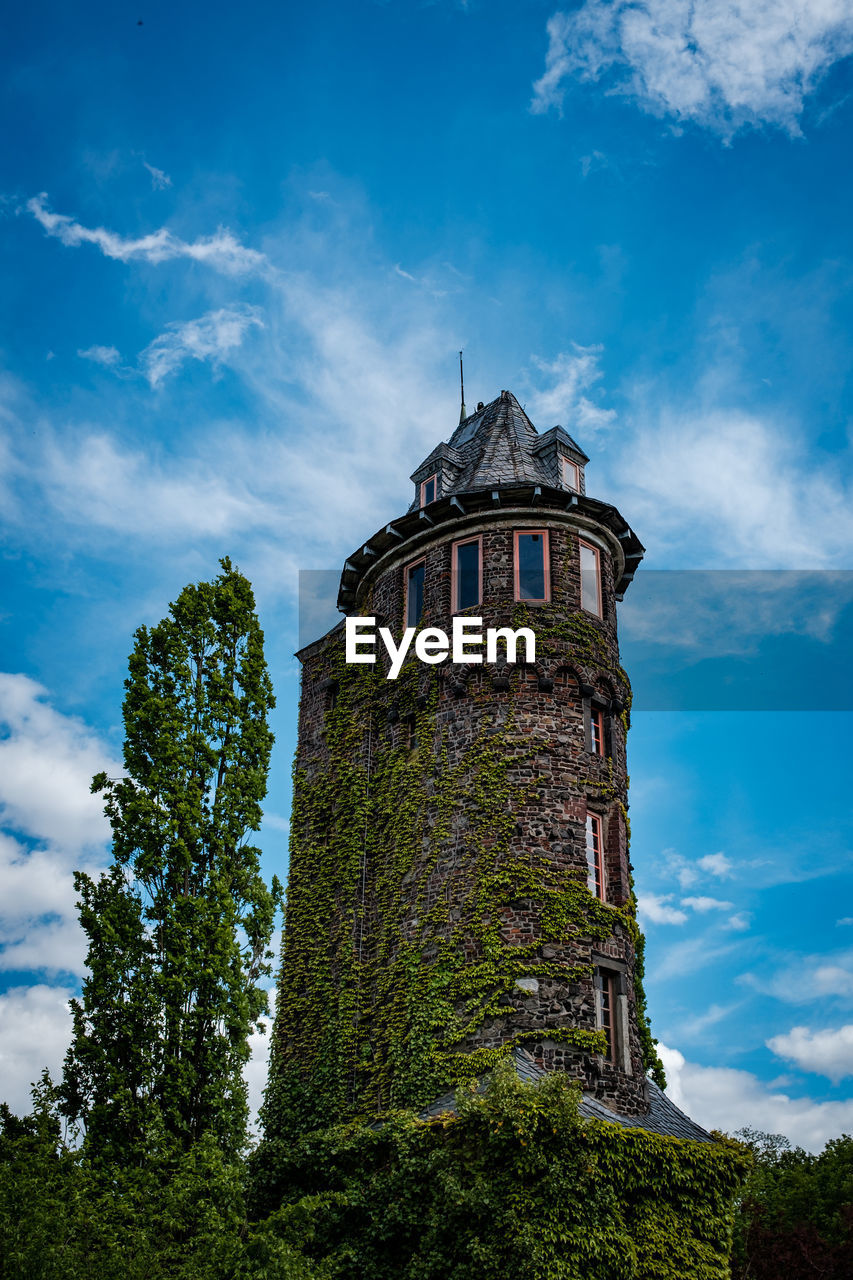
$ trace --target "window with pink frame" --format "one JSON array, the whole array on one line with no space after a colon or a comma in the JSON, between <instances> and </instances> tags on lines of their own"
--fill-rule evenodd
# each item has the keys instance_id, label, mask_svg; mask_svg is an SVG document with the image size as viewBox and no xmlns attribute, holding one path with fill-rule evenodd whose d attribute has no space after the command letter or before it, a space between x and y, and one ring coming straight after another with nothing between
<instances>
[{"instance_id":1,"label":"window with pink frame","mask_svg":"<svg viewBox=\"0 0 853 1280\"><path fill-rule=\"evenodd\" d=\"M546 602L550 600L550 573L548 531L543 529L536 530L517 530L514 535L514 562L515 596L516 601L537 602Z\"/></svg>"},{"instance_id":2,"label":"window with pink frame","mask_svg":"<svg viewBox=\"0 0 853 1280\"><path fill-rule=\"evenodd\" d=\"M407 627L416 627L420 625L423 614L424 602L425 558L406 566L405 575L405 614Z\"/></svg>"},{"instance_id":3,"label":"window with pink frame","mask_svg":"<svg viewBox=\"0 0 853 1280\"><path fill-rule=\"evenodd\" d=\"M452 554L451 590L452 594L452 611L457 612L480 604L482 597L482 536L453 543Z\"/></svg>"},{"instance_id":4,"label":"window with pink frame","mask_svg":"<svg viewBox=\"0 0 853 1280\"><path fill-rule=\"evenodd\" d=\"M581 540L579 544L581 580L581 602L582 608L598 616L603 617L600 564L600 553L598 549L590 544Z\"/></svg>"},{"instance_id":5,"label":"window with pink frame","mask_svg":"<svg viewBox=\"0 0 853 1280\"><path fill-rule=\"evenodd\" d=\"M590 710L590 728L591 732L590 737L592 752L600 756L605 756L604 716L601 710L593 706Z\"/></svg>"},{"instance_id":6,"label":"window with pink frame","mask_svg":"<svg viewBox=\"0 0 853 1280\"><path fill-rule=\"evenodd\" d=\"M420 486L420 506L423 507L435 501L438 496L438 478L436 473L422 482Z\"/></svg>"},{"instance_id":7,"label":"window with pink frame","mask_svg":"<svg viewBox=\"0 0 853 1280\"><path fill-rule=\"evenodd\" d=\"M588 873L587 882L590 892L603 901L605 896L602 820L600 816L588 812L586 816L586 852Z\"/></svg>"}]
</instances>

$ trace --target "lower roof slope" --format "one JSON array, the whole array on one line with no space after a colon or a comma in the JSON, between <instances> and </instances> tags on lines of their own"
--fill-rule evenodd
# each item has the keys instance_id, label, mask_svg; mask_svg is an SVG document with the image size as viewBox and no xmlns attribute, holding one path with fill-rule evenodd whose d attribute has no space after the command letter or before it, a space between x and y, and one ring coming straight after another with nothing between
<instances>
[{"instance_id":1,"label":"lower roof slope","mask_svg":"<svg viewBox=\"0 0 853 1280\"><path fill-rule=\"evenodd\" d=\"M708 1143L713 1141L710 1134L681 1111L652 1080L648 1080L650 1109L645 1116L627 1116L617 1113L591 1093L583 1092L578 1113L585 1118L614 1123L626 1128L638 1128L661 1135ZM549 1073L537 1065L531 1055L521 1047L516 1046L512 1051L511 1058L519 1078L529 1083L537 1083ZM420 1119L427 1120L448 1112L455 1113L455 1093L449 1093L437 1099L419 1114ZM482 1077L478 1091L485 1091L488 1077Z\"/></svg>"}]
</instances>

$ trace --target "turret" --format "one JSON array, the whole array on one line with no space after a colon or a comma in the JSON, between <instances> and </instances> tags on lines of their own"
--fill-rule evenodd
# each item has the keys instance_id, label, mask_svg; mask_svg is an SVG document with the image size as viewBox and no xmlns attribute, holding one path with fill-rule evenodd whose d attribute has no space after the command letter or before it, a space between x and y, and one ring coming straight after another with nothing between
<instances>
[{"instance_id":1,"label":"turret","mask_svg":"<svg viewBox=\"0 0 853 1280\"><path fill-rule=\"evenodd\" d=\"M401 1104L422 1109L462 1079L481 1074L504 1053L522 1054L534 1071L565 1071L619 1117L642 1117L650 1108L646 1071L657 1063L644 1012L628 845L626 743L630 712L630 686L619 662L616 608L642 557L643 546L615 508L586 494L586 454L561 426L539 435L513 395L506 391L463 421L413 472L414 499L407 513L380 529L348 557L341 576L339 608L399 638L407 627L451 632L454 618L480 619L483 632L533 631L536 657L499 639L491 661L484 645L468 644L466 661L422 661L411 651L395 680L381 646L372 665L345 662L344 623L301 651L302 684L286 920L268 1109L292 1109L294 1127L310 1128L334 1115L368 1114Z\"/></svg>"}]
</instances>

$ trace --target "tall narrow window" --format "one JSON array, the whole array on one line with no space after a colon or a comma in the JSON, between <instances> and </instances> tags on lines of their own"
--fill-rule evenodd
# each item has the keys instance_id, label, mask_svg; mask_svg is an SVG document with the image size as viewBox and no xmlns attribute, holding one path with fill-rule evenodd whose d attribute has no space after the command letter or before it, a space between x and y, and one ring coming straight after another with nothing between
<instances>
[{"instance_id":1,"label":"tall narrow window","mask_svg":"<svg viewBox=\"0 0 853 1280\"><path fill-rule=\"evenodd\" d=\"M593 706L590 709L590 728L591 732L590 739L592 752L600 756L605 756L604 716L601 710Z\"/></svg>"},{"instance_id":2,"label":"tall narrow window","mask_svg":"<svg viewBox=\"0 0 853 1280\"><path fill-rule=\"evenodd\" d=\"M574 492L580 493L580 473L578 465L574 462L565 458L561 459L562 480L565 487Z\"/></svg>"},{"instance_id":3,"label":"tall narrow window","mask_svg":"<svg viewBox=\"0 0 853 1280\"><path fill-rule=\"evenodd\" d=\"M598 549L582 541L579 543L580 555L581 581L581 602L582 608L599 616L603 616L601 589L600 562L600 554Z\"/></svg>"},{"instance_id":4,"label":"tall narrow window","mask_svg":"<svg viewBox=\"0 0 853 1280\"><path fill-rule=\"evenodd\" d=\"M605 900L602 831L602 819L597 815L587 812L586 819L586 851L588 871L588 888L597 898Z\"/></svg>"},{"instance_id":5,"label":"tall narrow window","mask_svg":"<svg viewBox=\"0 0 853 1280\"><path fill-rule=\"evenodd\" d=\"M481 604L481 571L482 567L481 538L477 538L453 544L452 580L453 612Z\"/></svg>"},{"instance_id":6,"label":"tall narrow window","mask_svg":"<svg viewBox=\"0 0 853 1280\"><path fill-rule=\"evenodd\" d=\"M607 1045L605 1057L611 1062L616 1062L616 983L614 974L602 970L599 975L600 1009L600 1016L601 1028L605 1034Z\"/></svg>"},{"instance_id":7,"label":"tall narrow window","mask_svg":"<svg viewBox=\"0 0 853 1280\"><path fill-rule=\"evenodd\" d=\"M425 562L421 560L408 566L406 570L406 626L416 627L420 624L423 614L424 598Z\"/></svg>"},{"instance_id":8,"label":"tall narrow window","mask_svg":"<svg viewBox=\"0 0 853 1280\"><path fill-rule=\"evenodd\" d=\"M546 530L516 531L515 536L515 598L520 601L543 602L550 600L550 580L548 550L548 534Z\"/></svg>"},{"instance_id":9,"label":"tall narrow window","mask_svg":"<svg viewBox=\"0 0 853 1280\"><path fill-rule=\"evenodd\" d=\"M423 507L433 502L438 495L438 486L437 475L433 475L421 483L420 490L420 506Z\"/></svg>"}]
</instances>

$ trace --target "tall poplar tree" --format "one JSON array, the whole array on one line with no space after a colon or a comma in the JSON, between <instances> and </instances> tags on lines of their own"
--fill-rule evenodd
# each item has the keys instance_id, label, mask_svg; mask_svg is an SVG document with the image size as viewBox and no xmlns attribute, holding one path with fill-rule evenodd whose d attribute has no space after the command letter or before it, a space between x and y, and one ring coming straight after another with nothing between
<instances>
[{"instance_id":1,"label":"tall poplar tree","mask_svg":"<svg viewBox=\"0 0 853 1280\"><path fill-rule=\"evenodd\" d=\"M248 1101L242 1071L249 1054L248 1037L268 1009L261 978L270 972L268 948L281 889L276 879L268 890L259 871L259 850L247 840L260 825L273 737L266 719L275 702L250 583L225 558L215 581L186 587L158 626L137 630L123 700L125 778L95 777L91 790L103 793L113 835L113 864L97 881L82 873L75 875L82 924L90 942L82 1000L72 1001L73 1039L65 1062L62 1093L65 1115L84 1123L89 1151L113 1159L134 1160L144 1149L165 1140L186 1148L203 1135L212 1135L226 1154L235 1154L244 1143Z\"/></svg>"}]
</instances>

